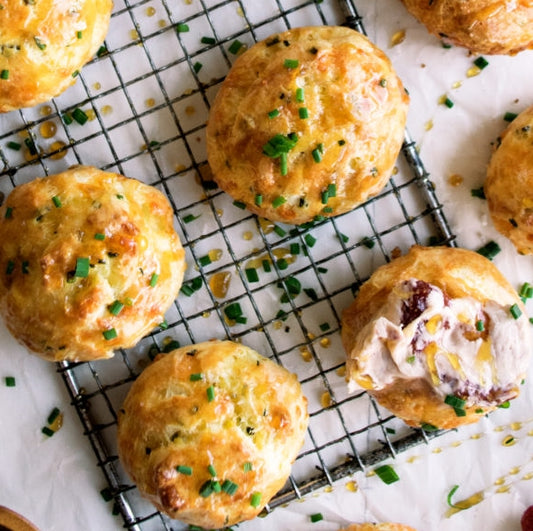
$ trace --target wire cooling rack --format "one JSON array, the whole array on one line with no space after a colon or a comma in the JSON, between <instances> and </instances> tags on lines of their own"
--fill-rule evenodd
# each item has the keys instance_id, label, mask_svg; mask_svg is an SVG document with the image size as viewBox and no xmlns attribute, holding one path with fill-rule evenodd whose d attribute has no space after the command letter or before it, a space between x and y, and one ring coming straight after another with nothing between
<instances>
[{"instance_id":1,"label":"wire cooling rack","mask_svg":"<svg viewBox=\"0 0 533 531\"><path fill-rule=\"evenodd\" d=\"M126 528L134 530L179 529L179 522L168 520L142 499L121 467L116 450L116 414L133 380L159 351L214 338L227 338L245 343L298 375L309 402L310 423L303 449L296 460L290 480L269 505L269 510L426 441L436 435L408 428L363 392L348 396L344 379L344 355L338 331L342 309L349 305L358 286L379 266L416 243L454 245L454 239L414 144L407 135L396 172L384 192L348 214L301 227L268 223L246 212L213 185L206 159L204 129L210 103L234 59L255 41L297 25L344 24L365 32L353 1L251 0L181 0L172 5L166 0L116 1L108 38L94 60L83 69L75 86L48 104L0 116L0 157L4 167L0 174L0 202L14 186L38 176L59 172L74 164L89 164L139 179L164 191L173 205L176 226L185 248L188 266L182 291L160 327L129 351L118 351L112 360L77 364L59 363L60 371ZM224 308L237 302L243 313L235 323L226 318ZM249 268L255 268L258 278L246 276Z\"/></svg>"}]
</instances>

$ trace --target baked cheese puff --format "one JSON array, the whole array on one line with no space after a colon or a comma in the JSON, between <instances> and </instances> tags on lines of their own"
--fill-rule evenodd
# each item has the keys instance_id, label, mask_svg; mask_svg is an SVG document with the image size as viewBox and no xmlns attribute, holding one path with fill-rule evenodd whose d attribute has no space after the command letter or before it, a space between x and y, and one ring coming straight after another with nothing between
<instances>
[{"instance_id":1,"label":"baked cheese puff","mask_svg":"<svg viewBox=\"0 0 533 531\"><path fill-rule=\"evenodd\" d=\"M78 72L97 52L107 34L112 8L112 0L3 0L0 12L0 112L6 112L25 107L30 107L49 100L58 95L75 82Z\"/></svg>"},{"instance_id":2,"label":"baked cheese puff","mask_svg":"<svg viewBox=\"0 0 533 531\"><path fill-rule=\"evenodd\" d=\"M496 144L487 169L487 176L484 188L490 214L496 229L505 236L511 240L520 254L533 254L533 153L531 147L533 140L533 107L529 107L510 123L500 136Z\"/></svg>"},{"instance_id":3,"label":"baked cheese puff","mask_svg":"<svg viewBox=\"0 0 533 531\"><path fill-rule=\"evenodd\" d=\"M185 254L174 228L172 209L166 197L156 189L138 181L87 166L76 166L62 173L34 180L16 187L0 207L0 312L9 330L15 338L33 352L50 361L84 361L110 357L115 349L131 347L164 319L164 314L178 294L185 268Z\"/></svg>"},{"instance_id":4,"label":"baked cheese puff","mask_svg":"<svg viewBox=\"0 0 533 531\"><path fill-rule=\"evenodd\" d=\"M229 341L212 341L179 348L158 358L142 372L130 389L118 416L118 446L120 460L141 494L168 516L207 529L226 527L255 517L286 482L293 462L302 446L308 422L307 401L295 375L246 346Z\"/></svg>"},{"instance_id":5,"label":"baked cheese puff","mask_svg":"<svg viewBox=\"0 0 533 531\"><path fill-rule=\"evenodd\" d=\"M387 184L402 144L408 104L408 97L388 58L362 34L345 27L298 27L272 36L258 43L239 56L221 86L210 110L207 128L208 160L218 186L257 215L275 221L298 224L347 212L376 194Z\"/></svg>"},{"instance_id":6,"label":"baked cheese puff","mask_svg":"<svg viewBox=\"0 0 533 531\"><path fill-rule=\"evenodd\" d=\"M528 0L509 1L500 0L402 0L408 11L427 27L429 32L449 43L464 47L475 53L484 54L515 54L525 49L533 48L533 4Z\"/></svg>"},{"instance_id":7,"label":"baked cheese puff","mask_svg":"<svg viewBox=\"0 0 533 531\"><path fill-rule=\"evenodd\" d=\"M473 251L455 248L414 246L408 253L377 269L361 287L352 304L342 314L342 339L347 355L347 377L350 389L364 388L383 406L410 425L427 429L448 428L475 422L497 407L516 397L527 371L531 349L530 325L522 302L516 292L491 261Z\"/></svg>"}]
</instances>

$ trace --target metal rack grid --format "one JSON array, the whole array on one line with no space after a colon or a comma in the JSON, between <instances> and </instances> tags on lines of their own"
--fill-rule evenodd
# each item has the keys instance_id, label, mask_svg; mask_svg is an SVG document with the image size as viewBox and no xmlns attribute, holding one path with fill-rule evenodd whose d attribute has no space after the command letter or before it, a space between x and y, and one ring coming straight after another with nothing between
<instances>
[{"instance_id":1,"label":"metal rack grid","mask_svg":"<svg viewBox=\"0 0 533 531\"><path fill-rule=\"evenodd\" d=\"M0 154L0 203L13 187L34 177L59 172L74 164L90 164L139 179L164 191L173 205L176 227L185 249L188 266L183 290L161 325L131 350L117 352L112 360L74 364L61 363L58 367L127 529L178 529L180 524L169 520L144 501L121 467L116 451L116 413L132 382L148 363L152 354L173 345L195 343L215 337L241 341L297 373L309 402L310 423L306 440L286 487L269 503L269 510L397 454L438 434L408 428L363 392L348 396L343 376L344 357L339 331L341 313L361 283L379 266L416 243L454 245L454 239L412 140L407 134L395 175L382 193L348 214L300 227L266 223L242 209L213 185L206 160L203 132L210 101L238 53L258 40L297 25L344 24L364 32L361 19L352 0L270 0L259 3L253 0L183 0L174 10L166 0L116 1L106 47L83 69L75 86L48 104L0 116ZM224 317L224 307L236 301L243 307L246 323L234 324ZM79 107L89 118L83 126L67 119ZM248 281L244 269L258 264L259 282ZM296 278L303 288L301 294L290 293L287 278ZM221 298L215 291L216 280L225 279L229 289ZM23 145L19 151L6 147L10 141ZM186 24L190 31L176 32L177 24ZM271 264L271 272L260 269L265 260Z\"/></svg>"}]
</instances>

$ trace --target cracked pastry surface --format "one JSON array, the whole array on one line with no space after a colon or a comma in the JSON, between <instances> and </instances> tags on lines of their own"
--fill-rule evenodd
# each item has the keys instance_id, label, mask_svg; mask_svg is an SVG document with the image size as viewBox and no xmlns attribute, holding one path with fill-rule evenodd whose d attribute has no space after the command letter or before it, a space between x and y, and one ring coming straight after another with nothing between
<instances>
[{"instance_id":1,"label":"cracked pastry surface","mask_svg":"<svg viewBox=\"0 0 533 531\"><path fill-rule=\"evenodd\" d=\"M295 224L310 222L318 216L333 216L349 211L379 192L388 182L402 143L409 99L388 58L362 34L345 27L324 26L295 28L272 36L255 45L238 57L220 88L210 112L207 128L208 159L217 185L254 213L271 220Z\"/></svg>"},{"instance_id":2,"label":"cracked pastry surface","mask_svg":"<svg viewBox=\"0 0 533 531\"><path fill-rule=\"evenodd\" d=\"M426 248L414 246L408 254L380 267L362 287L351 306L343 312L342 337L347 354L347 378L352 389L357 386L365 388L384 406L410 425L449 428L475 421L503 403L516 397L527 370L531 348L530 325L522 302L515 291L491 262L475 252L453 248Z\"/></svg>"},{"instance_id":3,"label":"cracked pastry surface","mask_svg":"<svg viewBox=\"0 0 533 531\"><path fill-rule=\"evenodd\" d=\"M131 347L164 319L164 314L178 294L185 268L185 254L174 228L172 210L167 198L156 189L139 181L87 166L75 166L67 171L19 185L7 197L0 209L0 311L12 335L33 352L50 361L83 361L110 357L115 349Z\"/></svg>"},{"instance_id":4,"label":"cracked pastry surface","mask_svg":"<svg viewBox=\"0 0 533 531\"><path fill-rule=\"evenodd\" d=\"M465 47L474 53L485 54L514 54L533 47L533 2L526 0L402 0L408 11L427 27L429 32L449 43Z\"/></svg>"},{"instance_id":5,"label":"cracked pastry surface","mask_svg":"<svg viewBox=\"0 0 533 531\"><path fill-rule=\"evenodd\" d=\"M303 443L308 420L307 403L295 375L246 346L228 341L212 341L180 348L160 357L143 371L133 384L118 416L118 444L120 460L142 494L167 515L193 525L209 528L219 528L255 517L287 480L292 465Z\"/></svg>"},{"instance_id":6,"label":"cracked pastry surface","mask_svg":"<svg viewBox=\"0 0 533 531\"><path fill-rule=\"evenodd\" d=\"M531 146L533 139L533 107L529 107L517 116L501 134L496 144L487 169L487 176L484 186L484 190L490 214L496 229L505 236L510 239L520 254L533 254L533 153Z\"/></svg>"},{"instance_id":7,"label":"cracked pastry surface","mask_svg":"<svg viewBox=\"0 0 533 531\"><path fill-rule=\"evenodd\" d=\"M76 81L77 72L95 55L103 41L107 32L113 5L111 0L41 0L35 1L3 0L0 12L0 70L3 74L0 80L0 112L6 112L24 107L29 107L49 100L62 92Z\"/></svg>"}]
</instances>

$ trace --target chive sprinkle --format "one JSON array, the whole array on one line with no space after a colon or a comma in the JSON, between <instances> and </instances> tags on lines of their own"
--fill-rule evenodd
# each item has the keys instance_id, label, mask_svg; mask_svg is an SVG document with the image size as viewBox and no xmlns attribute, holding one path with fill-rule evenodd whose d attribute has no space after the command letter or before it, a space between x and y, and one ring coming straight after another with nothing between
<instances>
[{"instance_id":1,"label":"chive sprinkle","mask_svg":"<svg viewBox=\"0 0 533 531\"><path fill-rule=\"evenodd\" d=\"M508 400L502 403L503 404L498 405L498 408L505 409L511 408L510 407L510 401Z\"/></svg>"},{"instance_id":2,"label":"chive sprinkle","mask_svg":"<svg viewBox=\"0 0 533 531\"><path fill-rule=\"evenodd\" d=\"M250 504L250 505L256 508L261 504L262 494L259 492L255 492L251 495Z\"/></svg>"},{"instance_id":3,"label":"chive sprinkle","mask_svg":"<svg viewBox=\"0 0 533 531\"><path fill-rule=\"evenodd\" d=\"M2 69L0 73L0 79L4 80L8 80L9 78L9 70L7 69Z\"/></svg>"},{"instance_id":4,"label":"chive sprinkle","mask_svg":"<svg viewBox=\"0 0 533 531\"><path fill-rule=\"evenodd\" d=\"M6 207L5 216L4 214L5 219L11 219L12 217L13 211L13 207Z\"/></svg>"},{"instance_id":5,"label":"chive sprinkle","mask_svg":"<svg viewBox=\"0 0 533 531\"><path fill-rule=\"evenodd\" d=\"M383 465L373 470L376 474L384 483L389 484L396 482L400 479L398 475L394 469L389 465Z\"/></svg>"},{"instance_id":6,"label":"chive sprinkle","mask_svg":"<svg viewBox=\"0 0 533 531\"><path fill-rule=\"evenodd\" d=\"M89 258L87 257L78 257L76 261L76 267L74 275L76 277L84 278L88 276L89 272L90 264Z\"/></svg>"},{"instance_id":7,"label":"chive sprinkle","mask_svg":"<svg viewBox=\"0 0 533 531\"><path fill-rule=\"evenodd\" d=\"M41 432L48 437L50 437L54 435L55 433L55 431L46 426L41 429Z\"/></svg>"},{"instance_id":8,"label":"chive sprinkle","mask_svg":"<svg viewBox=\"0 0 533 531\"><path fill-rule=\"evenodd\" d=\"M193 471L192 467L184 465L180 465L176 466L176 471L184 475L191 476Z\"/></svg>"},{"instance_id":9,"label":"chive sprinkle","mask_svg":"<svg viewBox=\"0 0 533 531\"><path fill-rule=\"evenodd\" d=\"M252 471L253 467L252 463L250 462L245 462L243 465L243 470L244 472L248 472Z\"/></svg>"},{"instance_id":10,"label":"chive sprinkle","mask_svg":"<svg viewBox=\"0 0 533 531\"><path fill-rule=\"evenodd\" d=\"M118 300L115 300L113 303L108 306L108 311L113 315L118 316L124 307L124 304Z\"/></svg>"},{"instance_id":11,"label":"chive sprinkle","mask_svg":"<svg viewBox=\"0 0 533 531\"><path fill-rule=\"evenodd\" d=\"M234 495L238 489L238 485L232 481L227 479L222 483L221 488L221 490L228 494L229 495Z\"/></svg>"},{"instance_id":12,"label":"chive sprinkle","mask_svg":"<svg viewBox=\"0 0 533 531\"><path fill-rule=\"evenodd\" d=\"M244 43L243 43L237 39L236 40L232 42L228 49L228 51L234 55L236 55L241 49L244 45Z\"/></svg>"},{"instance_id":13,"label":"chive sprinkle","mask_svg":"<svg viewBox=\"0 0 533 531\"><path fill-rule=\"evenodd\" d=\"M5 386L8 387L15 387L16 385L16 381L15 377L11 376L6 376L5 379Z\"/></svg>"},{"instance_id":14,"label":"chive sprinkle","mask_svg":"<svg viewBox=\"0 0 533 531\"><path fill-rule=\"evenodd\" d=\"M256 194L254 200L255 205L257 206L261 206L263 202L263 196L260 194Z\"/></svg>"},{"instance_id":15,"label":"chive sprinkle","mask_svg":"<svg viewBox=\"0 0 533 531\"><path fill-rule=\"evenodd\" d=\"M288 173L288 157L287 153L284 153L284 152L280 154L280 172L282 176L286 176Z\"/></svg>"},{"instance_id":16,"label":"chive sprinkle","mask_svg":"<svg viewBox=\"0 0 533 531\"><path fill-rule=\"evenodd\" d=\"M212 477L216 477L217 475L216 471L213 465L211 463L207 468L209 473Z\"/></svg>"},{"instance_id":17,"label":"chive sprinkle","mask_svg":"<svg viewBox=\"0 0 533 531\"><path fill-rule=\"evenodd\" d=\"M37 47L42 51L44 51L46 48L46 44L45 44L41 41L39 37L35 36L34 39L34 41Z\"/></svg>"},{"instance_id":18,"label":"chive sprinkle","mask_svg":"<svg viewBox=\"0 0 533 531\"><path fill-rule=\"evenodd\" d=\"M52 199L52 201L54 205L56 208L60 208L62 207L62 203L59 197L57 196L53 196Z\"/></svg>"},{"instance_id":19,"label":"chive sprinkle","mask_svg":"<svg viewBox=\"0 0 533 531\"><path fill-rule=\"evenodd\" d=\"M316 513L311 515L310 516L310 521L313 523L319 522L319 521L323 520L323 515L320 513Z\"/></svg>"},{"instance_id":20,"label":"chive sprinkle","mask_svg":"<svg viewBox=\"0 0 533 531\"><path fill-rule=\"evenodd\" d=\"M199 264L203 267L204 267L212 263L211 258L208 256L210 255L204 255L198 259Z\"/></svg>"},{"instance_id":21,"label":"chive sprinkle","mask_svg":"<svg viewBox=\"0 0 533 531\"><path fill-rule=\"evenodd\" d=\"M153 273L150 280L150 287L155 287L158 281L159 275L160 274L154 273Z\"/></svg>"},{"instance_id":22,"label":"chive sprinkle","mask_svg":"<svg viewBox=\"0 0 533 531\"><path fill-rule=\"evenodd\" d=\"M267 273L271 272L271 264L269 260L262 260L262 264L263 270Z\"/></svg>"},{"instance_id":23,"label":"chive sprinkle","mask_svg":"<svg viewBox=\"0 0 533 531\"><path fill-rule=\"evenodd\" d=\"M207 388L206 393L208 401L208 402L212 402L215 398L215 390L213 385L212 385Z\"/></svg>"},{"instance_id":24,"label":"chive sprinkle","mask_svg":"<svg viewBox=\"0 0 533 531\"><path fill-rule=\"evenodd\" d=\"M459 485L454 485L447 495L447 502L450 507L455 508L461 508L456 505L451 502L453 496L458 489L459 487Z\"/></svg>"},{"instance_id":25,"label":"chive sprinkle","mask_svg":"<svg viewBox=\"0 0 533 531\"><path fill-rule=\"evenodd\" d=\"M232 303L225 307L224 312L227 318L233 320L243 315L243 311L239 303L237 301L236 303Z\"/></svg>"},{"instance_id":26,"label":"chive sprinkle","mask_svg":"<svg viewBox=\"0 0 533 531\"><path fill-rule=\"evenodd\" d=\"M202 44L212 45L216 43L216 39L211 37L203 36L200 41Z\"/></svg>"},{"instance_id":27,"label":"chive sprinkle","mask_svg":"<svg viewBox=\"0 0 533 531\"><path fill-rule=\"evenodd\" d=\"M490 260L492 260L496 255L500 253L501 249L499 245L495 242L494 241L490 241L485 245L478 249L477 252L478 253Z\"/></svg>"},{"instance_id":28,"label":"chive sprinkle","mask_svg":"<svg viewBox=\"0 0 533 531\"><path fill-rule=\"evenodd\" d=\"M81 31L77 31L76 35L77 37L77 39L82 39L83 37L83 32Z\"/></svg>"},{"instance_id":29,"label":"chive sprinkle","mask_svg":"<svg viewBox=\"0 0 533 531\"><path fill-rule=\"evenodd\" d=\"M105 330L102 333L105 340L109 340L108 341L116 338L118 334L117 333L114 327L109 329Z\"/></svg>"},{"instance_id":30,"label":"chive sprinkle","mask_svg":"<svg viewBox=\"0 0 533 531\"><path fill-rule=\"evenodd\" d=\"M203 64L200 62L198 61L193 64L193 69L195 73L197 73L203 68Z\"/></svg>"},{"instance_id":31,"label":"chive sprinkle","mask_svg":"<svg viewBox=\"0 0 533 531\"><path fill-rule=\"evenodd\" d=\"M477 322L476 320L476 330L482 332L480 331L484 331L484 324L482 320L478 320Z\"/></svg>"},{"instance_id":32,"label":"chive sprinkle","mask_svg":"<svg viewBox=\"0 0 533 531\"><path fill-rule=\"evenodd\" d=\"M29 261L23 261L21 265L21 269L23 274L29 274Z\"/></svg>"},{"instance_id":33,"label":"chive sprinkle","mask_svg":"<svg viewBox=\"0 0 533 531\"><path fill-rule=\"evenodd\" d=\"M294 256L300 254L300 244L296 242L290 244L290 254Z\"/></svg>"},{"instance_id":34,"label":"chive sprinkle","mask_svg":"<svg viewBox=\"0 0 533 531\"><path fill-rule=\"evenodd\" d=\"M279 258L276 263L277 267L281 270L285 270L287 269L289 265L288 261L284 258Z\"/></svg>"},{"instance_id":35,"label":"chive sprinkle","mask_svg":"<svg viewBox=\"0 0 533 531\"><path fill-rule=\"evenodd\" d=\"M190 375L190 381L199 381L203 380L204 376L203 373L194 373Z\"/></svg>"},{"instance_id":36,"label":"chive sprinkle","mask_svg":"<svg viewBox=\"0 0 533 531\"><path fill-rule=\"evenodd\" d=\"M475 60L474 61L474 65L478 67L481 71L482 70L487 66L490 64L489 63L482 55Z\"/></svg>"},{"instance_id":37,"label":"chive sprinkle","mask_svg":"<svg viewBox=\"0 0 533 531\"><path fill-rule=\"evenodd\" d=\"M248 282L257 282L259 281L259 277L256 269L254 268L246 268L245 270L245 274L247 278Z\"/></svg>"},{"instance_id":38,"label":"chive sprinkle","mask_svg":"<svg viewBox=\"0 0 533 531\"><path fill-rule=\"evenodd\" d=\"M327 192L329 197L336 197L337 193L337 188L335 183L330 183L327 188Z\"/></svg>"},{"instance_id":39,"label":"chive sprinkle","mask_svg":"<svg viewBox=\"0 0 533 531\"><path fill-rule=\"evenodd\" d=\"M519 318L522 314L522 312L518 305L516 303L512 305L509 310L512 316L515 320Z\"/></svg>"},{"instance_id":40,"label":"chive sprinkle","mask_svg":"<svg viewBox=\"0 0 533 531\"><path fill-rule=\"evenodd\" d=\"M72 113L72 117L78 124L83 125L88 121L88 116L82 109L78 108L76 108Z\"/></svg>"},{"instance_id":41,"label":"chive sprinkle","mask_svg":"<svg viewBox=\"0 0 533 531\"><path fill-rule=\"evenodd\" d=\"M312 150L312 154L313 160L317 163L321 162L322 160L322 153L318 146L317 148L316 148Z\"/></svg>"},{"instance_id":42,"label":"chive sprinkle","mask_svg":"<svg viewBox=\"0 0 533 531\"><path fill-rule=\"evenodd\" d=\"M304 89L300 87L296 89L295 98L297 102L302 103L305 101L304 90Z\"/></svg>"},{"instance_id":43,"label":"chive sprinkle","mask_svg":"<svg viewBox=\"0 0 533 531\"><path fill-rule=\"evenodd\" d=\"M271 120L272 119L276 117L279 116L280 113L278 109L273 109L272 111L268 112L268 116Z\"/></svg>"},{"instance_id":44,"label":"chive sprinkle","mask_svg":"<svg viewBox=\"0 0 533 531\"><path fill-rule=\"evenodd\" d=\"M305 107L300 107L298 111L300 120L301 119L307 119L309 116L308 109Z\"/></svg>"},{"instance_id":45,"label":"chive sprinkle","mask_svg":"<svg viewBox=\"0 0 533 531\"><path fill-rule=\"evenodd\" d=\"M472 197L476 197L482 199L486 199L483 186L482 187L475 189L471 189L471 195Z\"/></svg>"},{"instance_id":46,"label":"chive sprinkle","mask_svg":"<svg viewBox=\"0 0 533 531\"><path fill-rule=\"evenodd\" d=\"M200 488L199 493L201 497L206 498L210 496L213 493L212 482L211 480L207 480Z\"/></svg>"},{"instance_id":47,"label":"chive sprinkle","mask_svg":"<svg viewBox=\"0 0 533 531\"><path fill-rule=\"evenodd\" d=\"M286 202L286 198L282 196L277 196L272 202L272 204L273 208L277 208L282 205Z\"/></svg>"},{"instance_id":48,"label":"chive sprinkle","mask_svg":"<svg viewBox=\"0 0 533 531\"><path fill-rule=\"evenodd\" d=\"M10 141L6 144L8 148L13 150L16 151L20 151L21 148L21 144L13 141Z\"/></svg>"},{"instance_id":49,"label":"chive sprinkle","mask_svg":"<svg viewBox=\"0 0 533 531\"><path fill-rule=\"evenodd\" d=\"M6 273L7 275L11 275L13 272L15 268L15 263L13 260L9 260L6 267Z\"/></svg>"},{"instance_id":50,"label":"chive sprinkle","mask_svg":"<svg viewBox=\"0 0 533 531\"><path fill-rule=\"evenodd\" d=\"M455 409L464 409L466 402L466 401L454 395L447 395L445 398L444 402L448 405L449 405Z\"/></svg>"},{"instance_id":51,"label":"chive sprinkle","mask_svg":"<svg viewBox=\"0 0 533 531\"><path fill-rule=\"evenodd\" d=\"M329 199L329 195L327 190L326 190L321 193L321 203L326 205Z\"/></svg>"},{"instance_id":52,"label":"chive sprinkle","mask_svg":"<svg viewBox=\"0 0 533 531\"><path fill-rule=\"evenodd\" d=\"M511 122L518 116L516 113L510 112L506 112L503 117L504 121Z\"/></svg>"},{"instance_id":53,"label":"chive sprinkle","mask_svg":"<svg viewBox=\"0 0 533 531\"><path fill-rule=\"evenodd\" d=\"M312 248L315 244L317 240L316 239L315 237L310 234L306 234L308 235L305 235L304 240L307 245Z\"/></svg>"},{"instance_id":54,"label":"chive sprinkle","mask_svg":"<svg viewBox=\"0 0 533 531\"><path fill-rule=\"evenodd\" d=\"M105 240L105 234L101 233L95 233L94 235L94 239L102 241Z\"/></svg>"},{"instance_id":55,"label":"chive sprinkle","mask_svg":"<svg viewBox=\"0 0 533 531\"><path fill-rule=\"evenodd\" d=\"M47 419L47 423L50 425L54 423L57 418L59 417L60 413L60 409L56 407L54 407L50 413Z\"/></svg>"},{"instance_id":56,"label":"chive sprinkle","mask_svg":"<svg viewBox=\"0 0 533 531\"><path fill-rule=\"evenodd\" d=\"M298 67L299 63L300 62L296 59L285 59L283 65L285 68L290 69L294 69Z\"/></svg>"},{"instance_id":57,"label":"chive sprinkle","mask_svg":"<svg viewBox=\"0 0 533 531\"><path fill-rule=\"evenodd\" d=\"M454 102L447 97L445 97L443 101L444 105L448 108L452 108L454 106Z\"/></svg>"},{"instance_id":58,"label":"chive sprinkle","mask_svg":"<svg viewBox=\"0 0 533 531\"><path fill-rule=\"evenodd\" d=\"M287 233L283 228L278 225L274 225L273 231L279 236L282 237L284 237Z\"/></svg>"},{"instance_id":59,"label":"chive sprinkle","mask_svg":"<svg viewBox=\"0 0 533 531\"><path fill-rule=\"evenodd\" d=\"M189 26L185 23L178 23L176 27L176 32L179 33L185 33L190 31L190 30Z\"/></svg>"}]
</instances>

